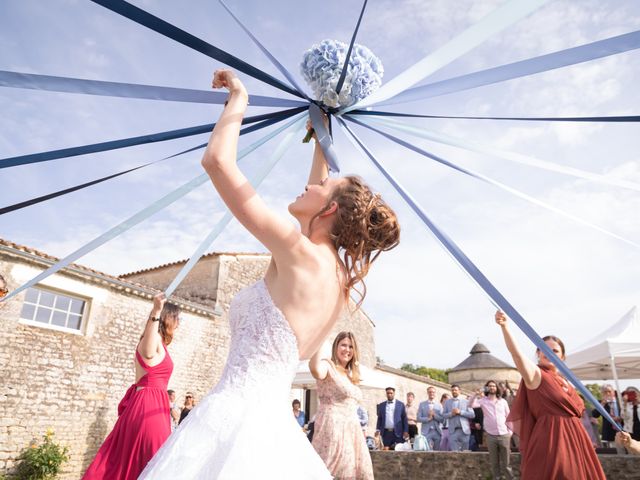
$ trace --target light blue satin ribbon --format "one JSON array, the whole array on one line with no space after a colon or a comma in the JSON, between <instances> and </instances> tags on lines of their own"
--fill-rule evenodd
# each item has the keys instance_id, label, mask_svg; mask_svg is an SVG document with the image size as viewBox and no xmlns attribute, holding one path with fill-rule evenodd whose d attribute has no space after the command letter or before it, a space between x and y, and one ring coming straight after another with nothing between
<instances>
[{"instance_id":1,"label":"light blue satin ribbon","mask_svg":"<svg viewBox=\"0 0 640 480\"><path fill-rule=\"evenodd\" d=\"M188 261L177 274L165 291L166 298L171 296L175 290L209 248L216 238L219 236L234 217L230 211L226 209L225 215L213 228L207 236L196 249L190 257ZM256 189L271 171L286 152L294 139L302 131L305 124L305 118L300 118L297 122L290 127L289 131L267 161L261 164L261 169L250 177L249 181Z\"/></svg>"},{"instance_id":2,"label":"light blue satin ribbon","mask_svg":"<svg viewBox=\"0 0 640 480\"><path fill-rule=\"evenodd\" d=\"M60 260L43 272L11 292L0 301L6 301L24 290L29 288L104 244L120 235L186 195L204 183L209 179L208 174L204 173L197 176L143 209L127 219ZM284 125L276 129L242 150L238 155L238 160L249 154L299 120L301 113Z\"/></svg>"},{"instance_id":3,"label":"light blue satin ribbon","mask_svg":"<svg viewBox=\"0 0 640 480\"><path fill-rule=\"evenodd\" d=\"M413 126L400 121L393 120L386 118L366 116L357 116L366 123L372 122L425 139L502 159L537 168L574 177L581 178L606 185L624 188L640 192L640 184L625 180L605 176L572 167L562 166L527 155L508 151L499 150L482 144Z\"/></svg>"},{"instance_id":4,"label":"light blue satin ribbon","mask_svg":"<svg viewBox=\"0 0 640 480\"><path fill-rule=\"evenodd\" d=\"M390 99L377 103L377 106L396 104L419 100L479 87L572 65L640 48L640 30L629 33L540 56L452 78L407 90Z\"/></svg>"},{"instance_id":5,"label":"light blue satin ribbon","mask_svg":"<svg viewBox=\"0 0 640 480\"><path fill-rule=\"evenodd\" d=\"M484 291L493 305L505 312L528 338L532 341L570 382L585 396L611 424L620 429L603 407L565 364L549 347L537 333L479 269L466 255L428 216L413 198L395 179L366 147L362 142L349 128L342 119L338 118L339 123L347 133L347 137L353 141L356 147L366 155L380 172L391 184L428 228L444 248Z\"/></svg>"},{"instance_id":6,"label":"light blue satin ribbon","mask_svg":"<svg viewBox=\"0 0 640 480\"><path fill-rule=\"evenodd\" d=\"M271 62L285 77L294 88L303 96L308 99L308 97L301 86L298 83L291 73L275 58L252 33L234 14L224 2L223 0L219 0L219 2L236 22L245 32Z\"/></svg>"},{"instance_id":7,"label":"light blue satin ribbon","mask_svg":"<svg viewBox=\"0 0 640 480\"><path fill-rule=\"evenodd\" d=\"M349 116L345 116L346 119L369 129L411 150L467 175L471 176L477 179L495 186L509 193L552 212L558 214L575 222L598 231L618 240L640 249L640 244L609 231L599 226L581 218L528 195L518 190L484 175L466 168L461 167L451 162L387 133L367 124L367 122L362 122Z\"/></svg>"},{"instance_id":8,"label":"light blue satin ribbon","mask_svg":"<svg viewBox=\"0 0 640 480\"><path fill-rule=\"evenodd\" d=\"M506 2L475 24L434 52L428 55L384 85L371 95L352 106L342 109L342 113L376 104L399 94L478 46L492 36L503 30L542 6L550 0L511 0Z\"/></svg>"},{"instance_id":9,"label":"light blue satin ribbon","mask_svg":"<svg viewBox=\"0 0 640 480\"><path fill-rule=\"evenodd\" d=\"M309 114L313 129L315 131L317 140L321 147L328 165L330 171L337 173L341 172L340 171L337 155L333 147L333 141L329 131L325 126L324 119L324 115L321 109L315 103L311 103L309 107Z\"/></svg>"},{"instance_id":10,"label":"light blue satin ribbon","mask_svg":"<svg viewBox=\"0 0 640 480\"><path fill-rule=\"evenodd\" d=\"M25 73L0 70L0 87L29 89L70 93L117 97L183 102L213 104L224 104L228 97L228 93L169 87L93 80ZM251 106L276 107L292 107L305 106L307 102L257 95L251 95L249 99Z\"/></svg>"}]
</instances>

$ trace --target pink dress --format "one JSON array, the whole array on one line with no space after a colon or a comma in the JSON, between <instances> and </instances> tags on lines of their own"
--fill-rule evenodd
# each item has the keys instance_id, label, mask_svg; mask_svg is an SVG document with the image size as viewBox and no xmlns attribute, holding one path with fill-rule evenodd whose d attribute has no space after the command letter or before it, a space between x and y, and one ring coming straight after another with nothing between
<instances>
[{"instance_id":1,"label":"pink dress","mask_svg":"<svg viewBox=\"0 0 640 480\"><path fill-rule=\"evenodd\" d=\"M164 344L165 358L157 365L152 367L147 365L140 354L136 350L136 359L147 372L136 384L130 386L118 407L118 418L113 429L99 450L94 460L82 479L91 480L103 479L114 480L136 480L149 461L159 449L171 433L170 410L167 392L168 382L173 369L173 363Z\"/></svg>"},{"instance_id":2,"label":"pink dress","mask_svg":"<svg viewBox=\"0 0 640 480\"><path fill-rule=\"evenodd\" d=\"M371 459L357 414L357 408L362 399L362 394L359 388L350 381L345 375L339 374L331 363L326 379L317 381L318 388L319 408L315 418L314 433L312 444L336 480L374 480L373 471Z\"/></svg>"}]
</instances>

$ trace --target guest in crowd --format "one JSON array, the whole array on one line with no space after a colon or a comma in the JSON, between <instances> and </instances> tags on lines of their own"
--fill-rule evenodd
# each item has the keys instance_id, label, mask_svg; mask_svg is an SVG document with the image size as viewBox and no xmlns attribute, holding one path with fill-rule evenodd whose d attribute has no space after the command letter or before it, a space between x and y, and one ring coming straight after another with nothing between
<instances>
[{"instance_id":1,"label":"guest in crowd","mask_svg":"<svg viewBox=\"0 0 640 480\"><path fill-rule=\"evenodd\" d=\"M487 435L487 443L493 479L497 480L501 478L510 480L514 477L510 465L510 449L511 431L507 423L507 418L510 412L509 406L506 400L498 395L498 386L495 381L489 380L485 385L484 391L485 395L476 397L472 403L473 408L480 407L483 413L483 428Z\"/></svg>"},{"instance_id":2,"label":"guest in crowd","mask_svg":"<svg viewBox=\"0 0 640 480\"><path fill-rule=\"evenodd\" d=\"M469 449L469 439L471 431L470 422L475 417L475 413L468 403L468 401L460 396L460 386L455 384L451 388L451 397L445 403L443 411L443 417L448 420L449 438L449 447L450 451L461 451Z\"/></svg>"},{"instance_id":3,"label":"guest in crowd","mask_svg":"<svg viewBox=\"0 0 640 480\"><path fill-rule=\"evenodd\" d=\"M0 299L4 298L8 293L7 283L2 275L0 275Z\"/></svg>"},{"instance_id":4,"label":"guest in crowd","mask_svg":"<svg viewBox=\"0 0 640 480\"><path fill-rule=\"evenodd\" d=\"M395 399L395 388L391 387L387 387L385 391L388 400L377 405L377 421L376 430L381 433L383 445L387 449L394 449L396 444L402 443L409 438L407 417L404 403Z\"/></svg>"},{"instance_id":5,"label":"guest in crowd","mask_svg":"<svg viewBox=\"0 0 640 480\"><path fill-rule=\"evenodd\" d=\"M558 372L555 366L541 351L537 350L538 361L537 365L521 352L510 331L507 317L499 310L495 315L495 321L501 328L505 343L522 378L518 392L507 420L513 422L514 430L520 434L521 468L521 480L556 479L562 478L571 479L607 480L602 468L580 419L584 404L574 389ZM565 347L561 340L551 335L543 338L548 347L561 359L565 359Z\"/></svg>"},{"instance_id":6,"label":"guest in crowd","mask_svg":"<svg viewBox=\"0 0 640 480\"><path fill-rule=\"evenodd\" d=\"M408 431L410 440L413 441L414 437L418 434L417 423L417 416L418 406L415 402L415 396L413 392L409 392L406 396L406 403L405 407L406 411L408 426Z\"/></svg>"},{"instance_id":7,"label":"guest in crowd","mask_svg":"<svg viewBox=\"0 0 640 480\"><path fill-rule=\"evenodd\" d=\"M292 402L292 406L293 414L297 422L301 428L304 428L305 422L306 424L306 419L305 412L301 410L301 404L300 400L296 399L295 398Z\"/></svg>"},{"instance_id":8,"label":"guest in crowd","mask_svg":"<svg viewBox=\"0 0 640 480\"><path fill-rule=\"evenodd\" d=\"M474 398L480 398L484 397L483 389L478 389L475 394L471 399L468 399L471 406L474 412L474 417L470 423L471 432L469 444L469 450L474 451L478 451L483 442L484 431L483 427L484 419L483 411L481 407L472 405Z\"/></svg>"},{"instance_id":9,"label":"guest in crowd","mask_svg":"<svg viewBox=\"0 0 640 480\"><path fill-rule=\"evenodd\" d=\"M357 412L358 421L359 421L363 434L366 440L366 435L368 424L368 413L366 409L360 405L358 405Z\"/></svg>"},{"instance_id":10,"label":"guest in crowd","mask_svg":"<svg viewBox=\"0 0 640 480\"><path fill-rule=\"evenodd\" d=\"M630 434L633 440L640 441L640 414L638 406L640 403L639 392L637 388L633 387L629 387L622 396L624 400L622 413L624 421L624 430Z\"/></svg>"},{"instance_id":11,"label":"guest in crowd","mask_svg":"<svg viewBox=\"0 0 640 480\"><path fill-rule=\"evenodd\" d=\"M443 417L442 426L442 434L440 442L440 451L449 451L450 446L449 443L449 437L448 420ZM449 393L445 393L441 396L440 403L443 409L446 402L451 397Z\"/></svg>"},{"instance_id":12,"label":"guest in crowd","mask_svg":"<svg viewBox=\"0 0 640 480\"><path fill-rule=\"evenodd\" d=\"M601 403L605 410L610 414L614 421L621 422L620 407L616 398L616 393L612 385L608 384L602 385L602 398ZM604 419L603 418L601 435L602 445L608 448L615 448L615 434L617 430L608 420ZM592 412L592 416L597 419L602 415L595 408Z\"/></svg>"},{"instance_id":13,"label":"guest in crowd","mask_svg":"<svg viewBox=\"0 0 640 480\"><path fill-rule=\"evenodd\" d=\"M170 415L171 423L171 431L173 432L179 423L180 414L180 410L177 405L176 398L176 394L174 390L170 389L167 392L169 400Z\"/></svg>"},{"instance_id":14,"label":"guest in crowd","mask_svg":"<svg viewBox=\"0 0 640 480\"><path fill-rule=\"evenodd\" d=\"M179 308L175 305L167 303L164 294L160 293L153 298L153 305L135 353L135 369L136 381L127 391L118 408L118 418L113 429L99 450L95 458L82 479L91 480L105 479L114 480L136 480L148 462L171 434L171 423L169 415L169 399L167 393L167 387L173 368L173 363L167 349L179 324Z\"/></svg>"},{"instance_id":15,"label":"guest in crowd","mask_svg":"<svg viewBox=\"0 0 640 480\"><path fill-rule=\"evenodd\" d=\"M625 431L617 432L616 437L616 442L623 447L630 453L637 455L640 455L640 441L633 439L629 433Z\"/></svg>"},{"instance_id":16,"label":"guest in crowd","mask_svg":"<svg viewBox=\"0 0 640 480\"><path fill-rule=\"evenodd\" d=\"M195 395L191 392L187 392L185 396L184 406L181 411L179 420L178 424L182 423L184 420L195 406Z\"/></svg>"},{"instance_id":17,"label":"guest in crowd","mask_svg":"<svg viewBox=\"0 0 640 480\"><path fill-rule=\"evenodd\" d=\"M315 421L315 431L312 444L332 475L339 479L352 479L373 480L373 469L370 455L357 414L357 409L363 398L359 386L360 378L358 346L354 334L344 331L338 334L333 342L330 359L322 358L320 351L309 360L309 368L317 382L319 406Z\"/></svg>"},{"instance_id":18,"label":"guest in crowd","mask_svg":"<svg viewBox=\"0 0 640 480\"><path fill-rule=\"evenodd\" d=\"M428 399L419 404L417 416L417 421L421 423L421 433L427 440L432 450L440 450L441 438L442 438L443 408L441 404L436 401L436 387L430 386L427 390Z\"/></svg>"}]
</instances>

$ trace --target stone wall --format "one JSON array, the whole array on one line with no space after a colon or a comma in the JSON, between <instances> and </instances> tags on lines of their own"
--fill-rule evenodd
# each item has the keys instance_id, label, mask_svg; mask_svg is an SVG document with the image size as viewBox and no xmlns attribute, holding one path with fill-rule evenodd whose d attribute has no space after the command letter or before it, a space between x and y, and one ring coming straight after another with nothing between
<instances>
[{"instance_id":1,"label":"stone wall","mask_svg":"<svg viewBox=\"0 0 640 480\"><path fill-rule=\"evenodd\" d=\"M49 427L53 428L58 442L70 447L70 461L64 467L63 479L78 479L89 464L117 418L117 406L127 388L135 381L133 365L135 348L151 308L151 301L132 286L119 291L109 279L67 273L54 275L40 284L49 288L86 298L91 304L81 332L60 331L19 321L24 294L0 304L0 326L3 333L0 337L0 474L10 471L18 454L35 439L39 440ZM227 354L228 329L220 319L213 316L182 312L183 322L169 348L175 367L170 385L182 399L186 390L193 390L200 398L211 387L221 370ZM0 271L12 290L40 272L43 266L19 256L7 255L3 250L0 254Z\"/></svg>"},{"instance_id":2,"label":"stone wall","mask_svg":"<svg viewBox=\"0 0 640 480\"><path fill-rule=\"evenodd\" d=\"M491 478L488 453L484 452L394 452L376 451L372 452L375 480L396 480L400 479L423 480L429 480L434 478L452 480L465 480L478 479L487 480ZM640 480L640 456L624 455L598 455L602 465L608 479ZM520 478L519 466L520 462L520 454L512 454L511 461L516 479Z\"/></svg>"}]
</instances>

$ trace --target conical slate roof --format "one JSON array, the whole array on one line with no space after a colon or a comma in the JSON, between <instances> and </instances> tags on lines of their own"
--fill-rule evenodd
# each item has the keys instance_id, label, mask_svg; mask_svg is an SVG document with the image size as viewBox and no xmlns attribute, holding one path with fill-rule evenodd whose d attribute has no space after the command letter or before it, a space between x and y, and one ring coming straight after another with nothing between
<instances>
[{"instance_id":1,"label":"conical slate roof","mask_svg":"<svg viewBox=\"0 0 640 480\"><path fill-rule=\"evenodd\" d=\"M494 369L498 368L513 369L515 368L490 354L490 350L482 343L478 342L472 347L469 357L449 371L455 371L473 369Z\"/></svg>"}]
</instances>

